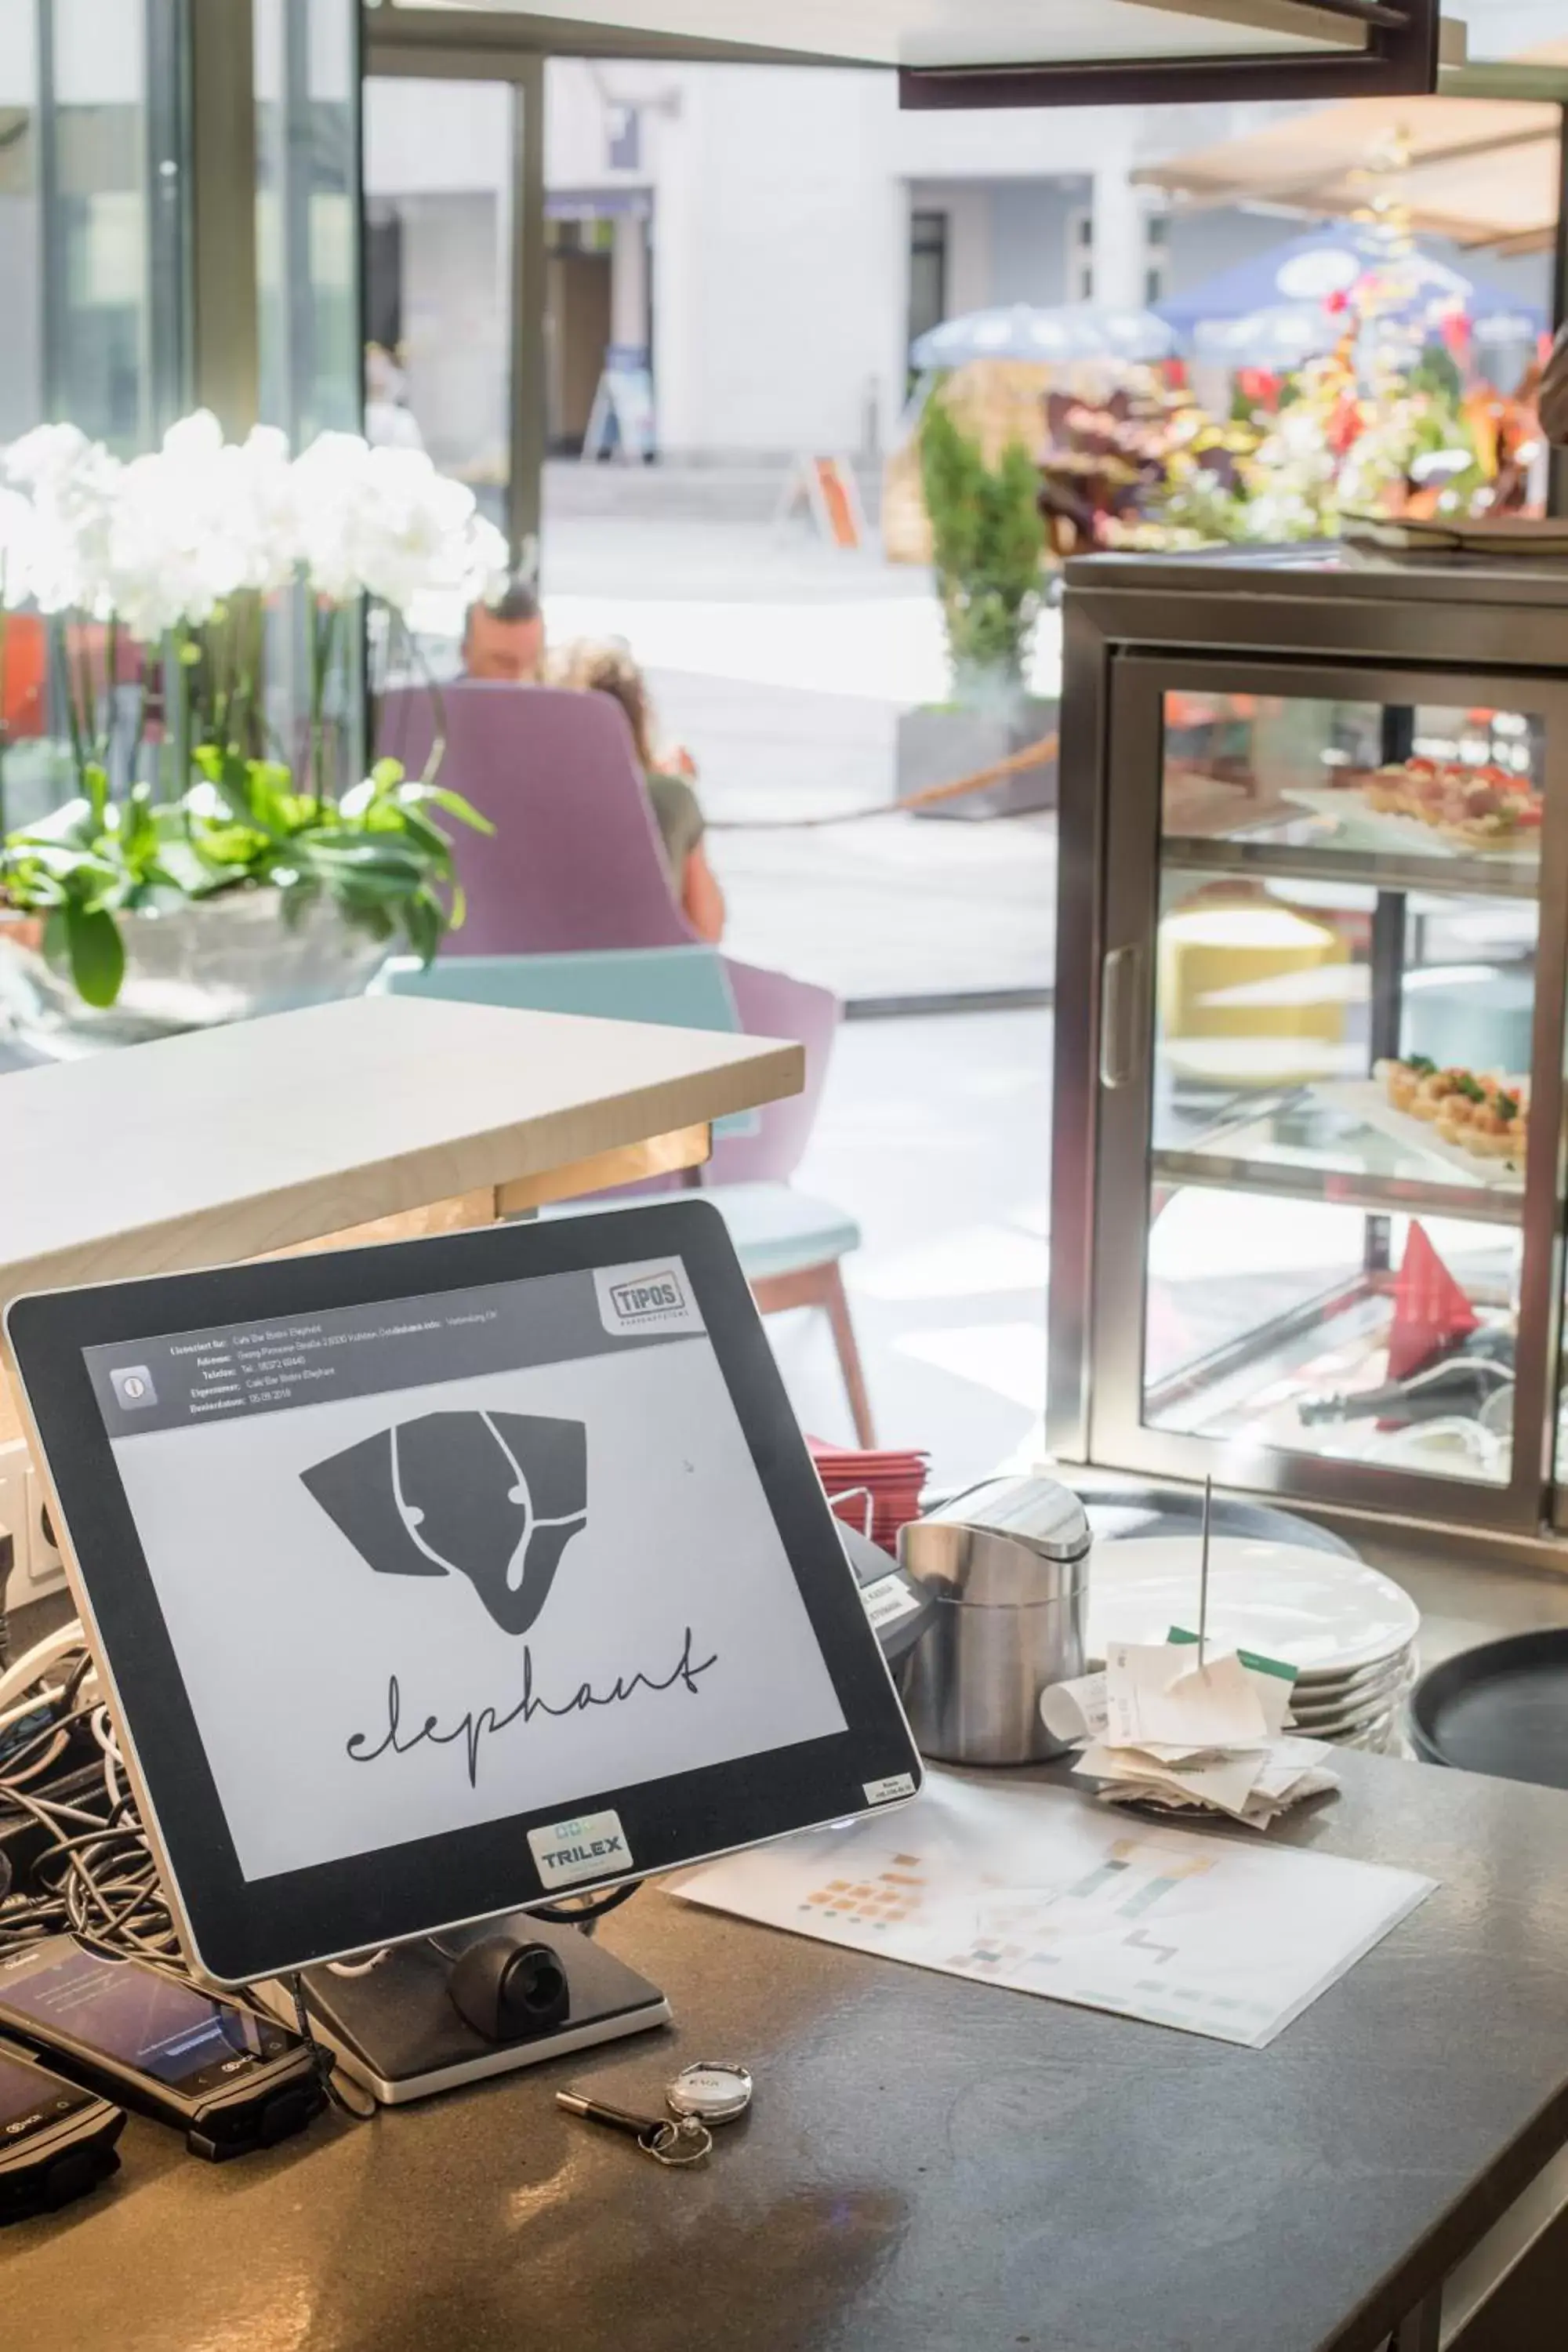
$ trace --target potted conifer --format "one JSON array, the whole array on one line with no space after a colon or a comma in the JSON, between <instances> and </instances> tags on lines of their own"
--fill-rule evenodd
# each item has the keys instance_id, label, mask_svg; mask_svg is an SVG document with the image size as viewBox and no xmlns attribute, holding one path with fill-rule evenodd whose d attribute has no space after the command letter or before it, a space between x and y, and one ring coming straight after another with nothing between
<instances>
[{"instance_id":1,"label":"potted conifer","mask_svg":"<svg viewBox=\"0 0 1568 2352\"><path fill-rule=\"evenodd\" d=\"M1044 535L1037 462L1020 440L1010 443L992 467L979 442L962 428L937 392L927 403L919 432L922 486L931 532L934 581L942 613L950 670L949 699L901 714L898 730L897 785L900 799L993 765L1052 731L1057 706L1027 690L1028 659L1041 598ZM994 815L1056 805L1055 761L934 808L932 814Z\"/></svg>"}]
</instances>

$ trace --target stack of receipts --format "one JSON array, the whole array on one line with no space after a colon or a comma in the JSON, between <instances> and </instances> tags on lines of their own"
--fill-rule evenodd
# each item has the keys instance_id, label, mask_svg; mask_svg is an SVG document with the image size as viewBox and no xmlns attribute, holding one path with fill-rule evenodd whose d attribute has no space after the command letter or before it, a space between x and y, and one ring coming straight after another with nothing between
<instances>
[{"instance_id":1,"label":"stack of receipts","mask_svg":"<svg viewBox=\"0 0 1568 2352\"><path fill-rule=\"evenodd\" d=\"M1110 1802L1142 1801L1173 1809L1207 1806L1250 1826L1264 1828L1300 1798L1339 1786L1322 1760L1331 1752L1325 1742L1283 1736L1293 1681L1292 1669L1231 1653L1198 1663L1200 1652L1188 1638L1159 1645L1111 1644L1104 1671L1042 1694L1041 1717L1058 1738L1087 1740L1075 1771L1103 1783L1100 1794Z\"/></svg>"}]
</instances>

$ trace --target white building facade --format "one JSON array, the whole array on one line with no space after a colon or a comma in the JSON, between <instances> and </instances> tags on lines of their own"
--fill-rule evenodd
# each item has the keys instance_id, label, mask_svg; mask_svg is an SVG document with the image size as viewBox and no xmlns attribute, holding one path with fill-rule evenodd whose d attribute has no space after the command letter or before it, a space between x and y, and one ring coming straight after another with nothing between
<instances>
[{"instance_id":1,"label":"white building facade","mask_svg":"<svg viewBox=\"0 0 1568 2352\"><path fill-rule=\"evenodd\" d=\"M1138 165L1252 128L1269 110L1224 107L900 113L893 75L848 69L553 60L547 72L551 443L560 452L578 446L606 348L648 352L658 454L675 463L784 463L804 451L871 457L890 446L908 392L910 336L937 319L998 303L1095 299L1131 306L1176 291L1299 232L1300 220L1230 209L1167 214L1132 178ZM363 156L371 231L371 332L377 316L377 234L398 223L398 289L384 332L405 351L410 404L440 461L472 472L503 440L511 147L508 92L494 84L372 82ZM1544 259L1470 263L1520 299L1546 302Z\"/></svg>"}]
</instances>

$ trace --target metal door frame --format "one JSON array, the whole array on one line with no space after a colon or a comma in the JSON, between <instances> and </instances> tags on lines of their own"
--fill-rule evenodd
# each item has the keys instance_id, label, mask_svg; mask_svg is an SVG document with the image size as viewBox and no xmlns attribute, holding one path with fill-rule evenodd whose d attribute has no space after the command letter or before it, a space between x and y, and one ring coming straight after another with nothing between
<instances>
[{"instance_id":1,"label":"metal door frame","mask_svg":"<svg viewBox=\"0 0 1568 2352\"><path fill-rule=\"evenodd\" d=\"M511 350L509 430L508 534L513 564L532 575L540 562L547 377L545 330L545 69L550 57L805 66L855 70L863 61L816 56L792 49L579 22L530 10L455 5L381 5L381 0L365 0L363 15L363 77L502 81L513 86Z\"/></svg>"},{"instance_id":2,"label":"metal door frame","mask_svg":"<svg viewBox=\"0 0 1568 2352\"><path fill-rule=\"evenodd\" d=\"M1106 1466L1189 1479L1211 1465L1227 1486L1418 1520L1514 1530L1538 1529L1552 1499L1563 1280L1563 1074L1568 976L1568 683L1536 671L1469 673L1436 665L1221 658L1138 650L1112 654L1104 694L1103 837L1115 850L1101 860L1105 906L1097 957L1078 966L1095 999L1092 1236L1085 1393L1087 1460ZM1525 707L1547 721L1531 1075L1533 1142L1524 1192L1515 1438L1510 1481L1503 1486L1152 1430L1142 1422L1152 1090L1153 954L1160 876L1164 692L1184 688L1213 693L1249 692L1293 698ZM1135 1013L1125 1030L1112 1035L1107 1022L1122 1020L1128 965L1135 971ZM1443 866L1434 859L1431 887L1443 887Z\"/></svg>"},{"instance_id":3,"label":"metal door frame","mask_svg":"<svg viewBox=\"0 0 1568 2352\"><path fill-rule=\"evenodd\" d=\"M513 46L503 38L509 20L490 17L488 38L477 38L468 13L450 17L421 11L366 12L361 81L380 78L501 82L513 92L510 190L511 249L508 424L507 534L511 564L532 578L539 570L545 445L545 55L536 47ZM363 166L359 198L363 238L365 193Z\"/></svg>"}]
</instances>

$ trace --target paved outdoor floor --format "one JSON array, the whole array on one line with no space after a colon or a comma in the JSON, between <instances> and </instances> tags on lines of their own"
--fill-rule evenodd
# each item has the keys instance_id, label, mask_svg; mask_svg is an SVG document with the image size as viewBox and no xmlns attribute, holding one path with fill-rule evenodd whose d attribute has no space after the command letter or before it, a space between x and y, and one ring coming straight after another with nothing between
<instances>
[{"instance_id":1,"label":"paved outdoor floor","mask_svg":"<svg viewBox=\"0 0 1568 2352\"><path fill-rule=\"evenodd\" d=\"M702 800L714 826L710 851L731 906L728 942L737 954L821 981L850 998L1049 988L1054 973L1055 824L1051 817L981 822L884 815L809 830L752 824L892 803L898 713L946 691L940 619L925 572L824 547L803 526L647 512L581 511L608 499L616 484L551 467L544 536L544 608L552 642L581 635L621 636L648 673L665 733L688 743L700 769ZM1038 631L1036 690L1055 692L1058 631L1048 614ZM627 503L647 509L650 494L639 485Z\"/></svg>"},{"instance_id":2,"label":"paved outdoor floor","mask_svg":"<svg viewBox=\"0 0 1568 2352\"><path fill-rule=\"evenodd\" d=\"M549 469L543 546L544 603L552 642L580 634L621 635L649 673L665 730L692 748L731 918L725 943L740 955L828 983L848 999L1049 987L1054 977L1055 821L941 821L892 814L815 829L729 830L735 821L835 813L892 802L897 714L946 690L940 619L925 572L825 547L802 526L772 527L768 485L622 478L564 466ZM800 1182L853 1213L865 1242L847 1271L880 1435L931 1449L942 1482L956 1485L1037 1449L1044 1397L1050 1018L1041 1011L850 1022L841 1030L825 1104ZM847 1412L821 1318L777 1318L773 1333L804 1423L825 1436L848 1438ZM1036 690L1054 692L1058 634L1051 615L1038 632Z\"/></svg>"},{"instance_id":3,"label":"paved outdoor floor","mask_svg":"<svg viewBox=\"0 0 1568 2352\"><path fill-rule=\"evenodd\" d=\"M1044 1404L1051 1016L1027 1010L855 1023L841 1029L821 1116L799 1183L851 1212L862 1226L863 1246L846 1267L880 1441L930 1449L935 1478L947 1486L967 1483L1015 1457L1026 1464L1037 1453ZM770 1328L803 1425L830 1440L854 1442L824 1318L804 1314L774 1318Z\"/></svg>"}]
</instances>

